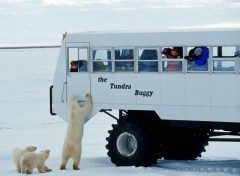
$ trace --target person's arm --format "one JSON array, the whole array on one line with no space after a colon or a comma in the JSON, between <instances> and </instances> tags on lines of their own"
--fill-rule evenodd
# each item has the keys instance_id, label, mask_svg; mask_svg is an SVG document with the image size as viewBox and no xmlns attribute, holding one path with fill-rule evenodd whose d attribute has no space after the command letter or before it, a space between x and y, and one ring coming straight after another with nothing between
<instances>
[{"instance_id":1,"label":"person's arm","mask_svg":"<svg viewBox=\"0 0 240 176\"><path fill-rule=\"evenodd\" d=\"M198 59L194 59L194 63L198 65L204 65L206 63L209 56L209 49L205 47L203 50L203 52L202 56Z\"/></svg>"},{"instance_id":2,"label":"person's arm","mask_svg":"<svg viewBox=\"0 0 240 176\"><path fill-rule=\"evenodd\" d=\"M184 59L189 60L187 61L192 62L193 60L194 59L188 56L185 56Z\"/></svg>"}]
</instances>

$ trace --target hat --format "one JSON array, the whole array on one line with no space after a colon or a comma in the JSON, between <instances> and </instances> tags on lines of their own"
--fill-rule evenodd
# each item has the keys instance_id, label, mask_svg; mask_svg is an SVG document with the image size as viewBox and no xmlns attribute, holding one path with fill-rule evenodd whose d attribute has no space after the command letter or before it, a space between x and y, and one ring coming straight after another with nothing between
<instances>
[{"instance_id":1,"label":"hat","mask_svg":"<svg viewBox=\"0 0 240 176\"><path fill-rule=\"evenodd\" d=\"M198 47L198 49L197 47L194 51L194 55L199 56L202 54L203 50L203 49Z\"/></svg>"},{"instance_id":2,"label":"hat","mask_svg":"<svg viewBox=\"0 0 240 176\"><path fill-rule=\"evenodd\" d=\"M70 65L77 65L79 63L76 61L71 61Z\"/></svg>"},{"instance_id":3,"label":"hat","mask_svg":"<svg viewBox=\"0 0 240 176\"><path fill-rule=\"evenodd\" d=\"M173 47L173 50L178 51L176 52L181 53L183 49L182 47Z\"/></svg>"}]
</instances>

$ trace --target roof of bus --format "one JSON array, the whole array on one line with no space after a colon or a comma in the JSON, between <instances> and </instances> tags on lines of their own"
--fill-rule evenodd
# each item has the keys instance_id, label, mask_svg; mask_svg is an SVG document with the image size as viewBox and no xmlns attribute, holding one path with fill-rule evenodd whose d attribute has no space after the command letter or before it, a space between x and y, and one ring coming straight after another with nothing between
<instances>
[{"instance_id":1,"label":"roof of bus","mask_svg":"<svg viewBox=\"0 0 240 176\"><path fill-rule=\"evenodd\" d=\"M215 46L236 45L240 45L240 29L194 29L196 30L190 29L192 30L177 30L145 31L105 31L91 32L77 33L67 34L64 42L88 42L92 46L97 46L95 47L104 46L158 46L156 45L165 46Z\"/></svg>"},{"instance_id":2,"label":"roof of bus","mask_svg":"<svg viewBox=\"0 0 240 176\"><path fill-rule=\"evenodd\" d=\"M96 31L90 31L80 32L70 33L73 34L107 34L114 33L112 34L121 33L153 33L170 32L201 32L218 31L240 31L240 28L180 28L178 29L161 29L143 30L116 30Z\"/></svg>"}]
</instances>

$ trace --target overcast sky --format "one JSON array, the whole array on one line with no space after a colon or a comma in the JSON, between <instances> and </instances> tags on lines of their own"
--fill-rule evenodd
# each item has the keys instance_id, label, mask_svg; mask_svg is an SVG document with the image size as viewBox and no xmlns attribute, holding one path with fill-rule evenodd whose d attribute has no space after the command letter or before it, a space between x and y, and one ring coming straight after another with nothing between
<instances>
[{"instance_id":1,"label":"overcast sky","mask_svg":"<svg viewBox=\"0 0 240 176\"><path fill-rule=\"evenodd\" d=\"M62 34L66 31L69 33L75 32L96 31L134 30L148 30L188 28L236 28L240 29L240 0L144 0L57 0L0 0L0 45L3 46L15 45L60 44L62 38Z\"/></svg>"}]
</instances>

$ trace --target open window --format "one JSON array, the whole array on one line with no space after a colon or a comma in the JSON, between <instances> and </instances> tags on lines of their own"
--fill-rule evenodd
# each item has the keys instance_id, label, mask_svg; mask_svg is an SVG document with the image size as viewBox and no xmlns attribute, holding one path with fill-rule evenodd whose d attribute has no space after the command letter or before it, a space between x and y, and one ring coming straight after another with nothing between
<instances>
[{"instance_id":1,"label":"open window","mask_svg":"<svg viewBox=\"0 0 240 176\"><path fill-rule=\"evenodd\" d=\"M209 70L208 68L209 58L209 48L205 46L191 46L187 47L187 55L183 57L187 60L187 71L192 71L205 72Z\"/></svg>"},{"instance_id":2,"label":"open window","mask_svg":"<svg viewBox=\"0 0 240 176\"><path fill-rule=\"evenodd\" d=\"M68 50L68 59L69 65L68 63L69 72L84 72L88 71L88 60L87 62L88 54L88 50L89 49L85 48L69 47Z\"/></svg>"},{"instance_id":3,"label":"open window","mask_svg":"<svg viewBox=\"0 0 240 176\"><path fill-rule=\"evenodd\" d=\"M183 69L182 64L183 66L183 47L163 47L162 52L161 50L162 58L162 70L165 71L182 71Z\"/></svg>"}]
</instances>

